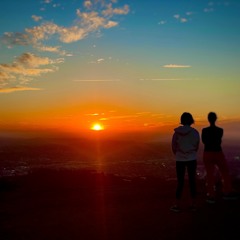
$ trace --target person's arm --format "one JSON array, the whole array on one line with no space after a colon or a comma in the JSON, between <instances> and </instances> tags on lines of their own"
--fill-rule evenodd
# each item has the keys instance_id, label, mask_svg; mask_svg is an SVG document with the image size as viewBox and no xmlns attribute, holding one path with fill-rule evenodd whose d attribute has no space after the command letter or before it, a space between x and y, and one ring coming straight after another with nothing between
<instances>
[{"instance_id":1,"label":"person's arm","mask_svg":"<svg viewBox=\"0 0 240 240\"><path fill-rule=\"evenodd\" d=\"M202 129L201 139L203 144L206 144L206 136L205 131L206 130Z\"/></svg>"},{"instance_id":2,"label":"person's arm","mask_svg":"<svg viewBox=\"0 0 240 240\"><path fill-rule=\"evenodd\" d=\"M222 128L221 131L221 140L224 134L224 130Z\"/></svg>"},{"instance_id":3,"label":"person's arm","mask_svg":"<svg viewBox=\"0 0 240 240\"><path fill-rule=\"evenodd\" d=\"M200 143L200 137L199 132L197 132L197 136L196 147L196 151L198 151Z\"/></svg>"},{"instance_id":4,"label":"person's arm","mask_svg":"<svg viewBox=\"0 0 240 240\"><path fill-rule=\"evenodd\" d=\"M176 133L174 133L172 139L172 150L175 156L177 149L177 137Z\"/></svg>"},{"instance_id":5,"label":"person's arm","mask_svg":"<svg viewBox=\"0 0 240 240\"><path fill-rule=\"evenodd\" d=\"M222 143L222 139L224 132L225 131L221 128L220 128L219 141L220 146Z\"/></svg>"},{"instance_id":6,"label":"person's arm","mask_svg":"<svg viewBox=\"0 0 240 240\"><path fill-rule=\"evenodd\" d=\"M197 147L197 151L198 151L200 143L200 136L198 132L198 134Z\"/></svg>"}]
</instances>

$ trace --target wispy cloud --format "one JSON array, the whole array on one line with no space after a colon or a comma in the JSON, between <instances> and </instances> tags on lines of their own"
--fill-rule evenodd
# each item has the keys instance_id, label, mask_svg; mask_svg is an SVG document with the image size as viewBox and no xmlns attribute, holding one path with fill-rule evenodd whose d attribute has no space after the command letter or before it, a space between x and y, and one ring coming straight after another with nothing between
<instances>
[{"instance_id":1,"label":"wispy cloud","mask_svg":"<svg viewBox=\"0 0 240 240\"><path fill-rule=\"evenodd\" d=\"M205 13L209 13L214 11L215 10L214 7L214 2L208 2L207 7L206 6L203 10Z\"/></svg>"},{"instance_id":2,"label":"wispy cloud","mask_svg":"<svg viewBox=\"0 0 240 240\"><path fill-rule=\"evenodd\" d=\"M204 11L206 13L213 12L214 10L214 8L204 8L203 12Z\"/></svg>"},{"instance_id":3,"label":"wispy cloud","mask_svg":"<svg viewBox=\"0 0 240 240\"><path fill-rule=\"evenodd\" d=\"M163 20L162 20L158 22L159 25L163 25L167 23L167 21Z\"/></svg>"},{"instance_id":4,"label":"wispy cloud","mask_svg":"<svg viewBox=\"0 0 240 240\"><path fill-rule=\"evenodd\" d=\"M194 12L190 11L189 11L185 12L186 13L179 15L181 14L177 14L179 13L173 15L172 17L178 22L182 23L186 23L190 21L191 19L192 21L192 15L194 15ZM157 23L160 25L164 25L168 22L172 22L171 21L161 20Z\"/></svg>"},{"instance_id":5,"label":"wispy cloud","mask_svg":"<svg viewBox=\"0 0 240 240\"><path fill-rule=\"evenodd\" d=\"M111 20L112 15L126 15L129 11L128 5L126 5L122 8L113 8L111 4L105 4L106 9L101 12L93 11L94 10L88 11L82 11L79 9L76 10L76 16L77 18L74 25L70 27L59 26L53 22L48 22L46 21L40 25L30 28L26 28L24 32L20 33L10 32L5 32L2 38L2 42L10 46L19 45L33 45L35 48L44 43L42 42L48 40L54 35L58 36L58 41L65 43L70 43L78 41L83 39L88 36L89 33L99 30L102 28L111 28L117 26L118 22ZM33 15L32 18L36 21L43 18ZM86 5L90 8L92 6L89 4Z\"/></svg>"},{"instance_id":6,"label":"wispy cloud","mask_svg":"<svg viewBox=\"0 0 240 240\"><path fill-rule=\"evenodd\" d=\"M219 7L228 7L233 4L234 6L235 2L239 2L237 1L220 1L216 2L212 1L210 3L209 1L207 5L203 10L203 12L208 13L210 13L218 10Z\"/></svg>"},{"instance_id":7,"label":"wispy cloud","mask_svg":"<svg viewBox=\"0 0 240 240\"><path fill-rule=\"evenodd\" d=\"M181 18L180 17L180 15L179 14L175 14L173 17L177 19Z\"/></svg>"},{"instance_id":8,"label":"wispy cloud","mask_svg":"<svg viewBox=\"0 0 240 240\"><path fill-rule=\"evenodd\" d=\"M188 22L188 19L186 18L180 18L180 22L183 23Z\"/></svg>"},{"instance_id":9,"label":"wispy cloud","mask_svg":"<svg viewBox=\"0 0 240 240\"><path fill-rule=\"evenodd\" d=\"M175 78L151 78L149 79L145 78L147 79L142 78L138 80L143 81L178 81L183 80L185 79Z\"/></svg>"},{"instance_id":10,"label":"wispy cloud","mask_svg":"<svg viewBox=\"0 0 240 240\"><path fill-rule=\"evenodd\" d=\"M121 80L117 79L77 79L72 81L76 82L118 82Z\"/></svg>"},{"instance_id":11,"label":"wispy cloud","mask_svg":"<svg viewBox=\"0 0 240 240\"><path fill-rule=\"evenodd\" d=\"M178 14L175 14L173 17L179 21L179 22L184 23L188 22L188 19L186 17L182 17Z\"/></svg>"},{"instance_id":12,"label":"wispy cloud","mask_svg":"<svg viewBox=\"0 0 240 240\"><path fill-rule=\"evenodd\" d=\"M192 66L188 65L184 65L170 64L166 64L168 65L163 65L163 68L189 68Z\"/></svg>"},{"instance_id":13,"label":"wispy cloud","mask_svg":"<svg viewBox=\"0 0 240 240\"><path fill-rule=\"evenodd\" d=\"M32 19L37 22L41 20L43 18L40 16L32 15Z\"/></svg>"},{"instance_id":14,"label":"wispy cloud","mask_svg":"<svg viewBox=\"0 0 240 240\"><path fill-rule=\"evenodd\" d=\"M98 58L98 59L87 62L90 64L98 64L102 63L106 61L111 61L112 59L112 57L110 56L106 58ZM92 56L93 58L93 55Z\"/></svg>"},{"instance_id":15,"label":"wispy cloud","mask_svg":"<svg viewBox=\"0 0 240 240\"><path fill-rule=\"evenodd\" d=\"M90 0L86 0L85 2L84 0L84 7L87 7L85 8L90 9L92 6L93 5L91 1Z\"/></svg>"},{"instance_id":16,"label":"wispy cloud","mask_svg":"<svg viewBox=\"0 0 240 240\"><path fill-rule=\"evenodd\" d=\"M140 115L147 115L152 112L138 112L135 114Z\"/></svg>"},{"instance_id":17,"label":"wispy cloud","mask_svg":"<svg viewBox=\"0 0 240 240\"><path fill-rule=\"evenodd\" d=\"M103 61L105 60L102 58L101 58L96 61L99 63Z\"/></svg>"},{"instance_id":18,"label":"wispy cloud","mask_svg":"<svg viewBox=\"0 0 240 240\"><path fill-rule=\"evenodd\" d=\"M119 15L125 15L129 13L129 7L128 5L124 5L124 7L122 8L113 8L112 4L110 4L112 3L108 4L106 9L102 11L102 14L105 16L112 16L116 14Z\"/></svg>"},{"instance_id":19,"label":"wispy cloud","mask_svg":"<svg viewBox=\"0 0 240 240\"><path fill-rule=\"evenodd\" d=\"M97 113L88 113L90 114L85 114L85 116L98 116L103 114Z\"/></svg>"},{"instance_id":20,"label":"wispy cloud","mask_svg":"<svg viewBox=\"0 0 240 240\"><path fill-rule=\"evenodd\" d=\"M61 46L49 46L39 45L37 48L37 50L41 52L45 52L56 53L63 56L67 56L71 53L66 52L65 50L61 50Z\"/></svg>"},{"instance_id":21,"label":"wispy cloud","mask_svg":"<svg viewBox=\"0 0 240 240\"><path fill-rule=\"evenodd\" d=\"M57 64L62 63L64 60L61 58L55 59L51 59L47 57L42 57L35 55L31 53L25 53L20 56L16 58L14 62L10 64L0 64L0 80L1 86L5 86L10 81L11 83L16 82L21 83L19 84L27 83L32 80L32 77L34 77L42 75L42 74L56 71L58 69L56 65Z\"/></svg>"},{"instance_id":22,"label":"wispy cloud","mask_svg":"<svg viewBox=\"0 0 240 240\"><path fill-rule=\"evenodd\" d=\"M20 86L18 87L2 88L0 88L0 93L10 93L20 91L36 91L43 90L39 88L27 87L22 87Z\"/></svg>"},{"instance_id":23,"label":"wispy cloud","mask_svg":"<svg viewBox=\"0 0 240 240\"><path fill-rule=\"evenodd\" d=\"M130 118L128 119L137 118L140 116L134 115L121 115L117 116L112 116L107 119L127 119Z\"/></svg>"}]
</instances>

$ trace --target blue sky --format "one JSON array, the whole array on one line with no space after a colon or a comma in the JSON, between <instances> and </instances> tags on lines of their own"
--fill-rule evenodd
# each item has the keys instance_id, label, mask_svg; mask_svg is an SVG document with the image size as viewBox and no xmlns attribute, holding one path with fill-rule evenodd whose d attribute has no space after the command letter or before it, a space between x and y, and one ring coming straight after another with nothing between
<instances>
[{"instance_id":1,"label":"blue sky","mask_svg":"<svg viewBox=\"0 0 240 240\"><path fill-rule=\"evenodd\" d=\"M141 126L162 126L175 123L182 111L191 111L200 122L204 122L208 111L216 110L224 121L240 121L240 114L238 108L239 99L240 51L239 45L240 39L239 24L240 2L236 0L202 1L173 0L127 1L114 0L104 1L97 0L80 1L76 0L62 1L57 0L21 1L14 0L8 1L2 0L0 14L0 105L2 112L1 126L16 125L41 125L40 122L60 122L66 121L66 125L71 122L75 124L87 114L96 113L100 116L106 115L96 120L103 121L110 126L114 124L110 119L125 119L117 124L129 125L134 121ZM91 118L85 120L91 123ZM113 117L113 112L117 112Z\"/></svg>"}]
</instances>

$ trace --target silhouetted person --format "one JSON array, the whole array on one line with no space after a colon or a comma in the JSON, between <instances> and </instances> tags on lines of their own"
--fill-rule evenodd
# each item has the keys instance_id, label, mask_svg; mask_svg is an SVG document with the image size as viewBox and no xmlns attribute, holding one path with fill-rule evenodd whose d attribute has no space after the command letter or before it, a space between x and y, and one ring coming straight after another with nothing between
<instances>
[{"instance_id":1,"label":"silhouetted person","mask_svg":"<svg viewBox=\"0 0 240 240\"><path fill-rule=\"evenodd\" d=\"M181 122L182 126L180 126L174 129L174 133L172 139L172 150L175 155L176 163L177 184L176 193L176 204L169 209L176 212L180 212L180 202L184 186L185 171L187 168L188 175L189 185L192 202L191 208L194 210L196 209L196 179L197 157L197 153L199 146L200 138L199 134L197 130L190 126L195 122L191 114L185 111L181 116Z\"/></svg>"},{"instance_id":2,"label":"silhouetted person","mask_svg":"<svg viewBox=\"0 0 240 240\"><path fill-rule=\"evenodd\" d=\"M208 119L210 126L202 129L202 133L201 137L204 145L203 161L205 166L206 172L206 179L207 201L209 203L215 203L215 172L216 166L221 174L223 189L222 189L224 196L222 197L227 198L232 196L232 190L230 177L228 168L226 160L221 146L223 134L224 133L223 129L215 125L217 118L217 114L211 111L208 115Z\"/></svg>"}]
</instances>

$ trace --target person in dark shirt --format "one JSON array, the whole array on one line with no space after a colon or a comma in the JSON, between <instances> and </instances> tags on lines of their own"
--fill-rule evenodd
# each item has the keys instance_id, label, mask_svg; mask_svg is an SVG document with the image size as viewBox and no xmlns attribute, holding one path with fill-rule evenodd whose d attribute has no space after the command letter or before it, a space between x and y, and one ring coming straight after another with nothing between
<instances>
[{"instance_id":1,"label":"person in dark shirt","mask_svg":"<svg viewBox=\"0 0 240 240\"><path fill-rule=\"evenodd\" d=\"M206 180L207 198L207 202L211 203L215 203L215 188L214 190L215 184L215 168L217 167L221 175L223 188L223 195L226 199L231 196L232 190L230 177L228 168L226 160L221 146L223 134L224 133L223 129L215 125L218 116L213 112L208 113L208 119L210 126L202 129L202 133L201 137L204 145L203 161L205 166L206 172Z\"/></svg>"}]
</instances>

